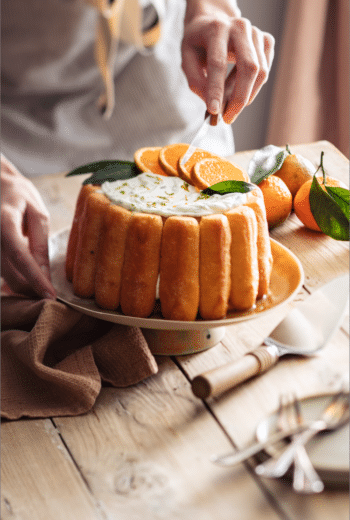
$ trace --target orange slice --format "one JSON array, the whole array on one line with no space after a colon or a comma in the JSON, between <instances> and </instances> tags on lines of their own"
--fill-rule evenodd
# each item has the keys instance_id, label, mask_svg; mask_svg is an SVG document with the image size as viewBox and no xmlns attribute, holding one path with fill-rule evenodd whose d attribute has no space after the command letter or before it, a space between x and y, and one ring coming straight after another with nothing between
<instances>
[{"instance_id":1,"label":"orange slice","mask_svg":"<svg viewBox=\"0 0 350 520\"><path fill-rule=\"evenodd\" d=\"M202 149L198 148L196 150L184 165L180 164L181 158L178 163L178 172L180 177L187 182L191 184L192 182L191 178L192 170L195 164L201 160L205 158L215 158L220 159L220 157L216 155Z\"/></svg>"},{"instance_id":2,"label":"orange slice","mask_svg":"<svg viewBox=\"0 0 350 520\"><path fill-rule=\"evenodd\" d=\"M229 161L221 158L217 158L206 158L199 161L195 164L192 170L191 183L192 184L199 189L204 189L222 181L231 180L250 182L249 175L240 168Z\"/></svg>"},{"instance_id":3,"label":"orange slice","mask_svg":"<svg viewBox=\"0 0 350 520\"><path fill-rule=\"evenodd\" d=\"M179 176L177 165L180 157L184 155L188 148L189 144L179 143L171 144L165 146L160 150L159 157L159 161L161 165L168 175L173 176Z\"/></svg>"},{"instance_id":4,"label":"orange slice","mask_svg":"<svg viewBox=\"0 0 350 520\"><path fill-rule=\"evenodd\" d=\"M159 154L162 147L145 147L137 150L134 154L134 161L139 169L143 172L151 172L155 174L167 176L167 173L162 167L159 162Z\"/></svg>"}]
</instances>

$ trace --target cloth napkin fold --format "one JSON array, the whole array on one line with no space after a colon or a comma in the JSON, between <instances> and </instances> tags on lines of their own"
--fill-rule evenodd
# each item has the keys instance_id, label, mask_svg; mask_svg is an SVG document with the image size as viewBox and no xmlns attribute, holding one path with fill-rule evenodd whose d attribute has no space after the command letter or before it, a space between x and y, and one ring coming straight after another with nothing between
<instances>
[{"instance_id":1,"label":"cloth napkin fold","mask_svg":"<svg viewBox=\"0 0 350 520\"><path fill-rule=\"evenodd\" d=\"M8 419L18 419L22 417L44 417L82 414L91 409L101 389L103 381L117 387L124 387L135 384L157 372L158 367L140 329L103 321L83 314L58 301L48 300L36 300L15 296L6 296L1 299L1 344L2 348L1 361L1 417Z\"/></svg>"}]
</instances>

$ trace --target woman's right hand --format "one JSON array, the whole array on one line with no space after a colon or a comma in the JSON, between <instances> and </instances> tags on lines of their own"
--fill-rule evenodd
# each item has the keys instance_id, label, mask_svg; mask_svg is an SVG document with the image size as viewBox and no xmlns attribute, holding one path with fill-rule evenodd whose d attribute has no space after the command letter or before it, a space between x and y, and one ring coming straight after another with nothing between
<instances>
[{"instance_id":1,"label":"woman's right hand","mask_svg":"<svg viewBox=\"0 0 350 520\"><path fill-rule=\"evenodd\" d=\"M56 299L56 292L50 280L50 272L48 250L49 214L39 193L33 184L16 169L5 157L1 155L1 275L11 290L16 293L52 299Z\"/></svg>"},{"instance_id":2,"label":"woman's right hand","mask_svg":"<svg viewBox=\"0 0 350 520\"><path fill-rule=\"evenodd\" d=\"M242 17L236 1L232 0L187 0L187 8L184 23L184 36L182 44L182 67L186 75L190 88L205 101L208 111L212 114L222 114L225 122L229 125L235 120L245 107L253 101L263 85L267 81L274 57L274 39L272 35L254 27L248 19ZM227 77L228 64L235 65Z\"/></svg>"}]
</instances>

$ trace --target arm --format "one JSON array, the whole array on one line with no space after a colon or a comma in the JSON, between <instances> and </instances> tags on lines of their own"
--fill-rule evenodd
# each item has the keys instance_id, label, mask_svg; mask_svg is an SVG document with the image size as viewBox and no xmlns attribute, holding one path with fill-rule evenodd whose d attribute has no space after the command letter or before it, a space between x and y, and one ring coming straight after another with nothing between
<instances>
[{"instance_id":1,"label":"arm","mask_svg":"<svg viewBox=\"0 0 350 520\"><path fill-rule=\"evenodd\" d=\"M204 100L210 113L215 114L222 113L225 123L232 123L237 117L244 107L251 103L263 85L267 80L274 56L274 39L270 34L263 32L251 25L250 21L242 17L236 1L230 0L187 0L187 6L184 24L184 36L182 46L182 67L187 77L190 88ZM235 62L235 66L227 77L227 65Z\"/></svg>"},{"instance_id":2,"label":"arm","mask_svg":"<svg viewBox=\"0 0 350 520\"><path fill-rule=\"evenodd\" d=\"M33 184L18 172L16 168L2 155L1 160L1 274L12 291L24 294L34 294L47 298L56 298L55 291L50 281L49 269L48 248L49 215L39 194Z\"/></svg>"}]
</instances>

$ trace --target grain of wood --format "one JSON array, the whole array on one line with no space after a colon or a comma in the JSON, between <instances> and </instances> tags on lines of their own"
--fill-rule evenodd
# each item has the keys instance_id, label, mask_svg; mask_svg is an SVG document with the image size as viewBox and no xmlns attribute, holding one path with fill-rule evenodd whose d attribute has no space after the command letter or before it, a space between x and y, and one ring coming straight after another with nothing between
<instances>
[{"instance_id":1,"label":"grain of wood","mask_svg":"<svg viewBox=\"0 0 350 520\"><path fill-rule=\"evenodd\" d=\"M1 504L2 520L76 520L80 518L87 520L105 520L100 514L98 504L91 495L51 421L52 420L23 420L15 422L3 422L1 428Z\"/></svg>"},{"instance_id":2,"label":"grain of wood","mask_svg":"<svg viewBox=\"0 0 350 520\"><path fill-rule=\"evenodd\" d=\"M164 518L171 520L222 520L231 519L250 520L258 514L261 519L278 519L277 515L242 464L228 472L213 465L209 460L210 455L218 451L230 449L230 445L217 424L200 401L195 399L186 380L179 370L175 370L172 361L162 357L159 374L145 382L128 389L104 389L92 413L76 418L59 418L55 420L81 470L108 518L115 518L116 513L129 520L154 520Z\"/></svg>"}]
</instances>

